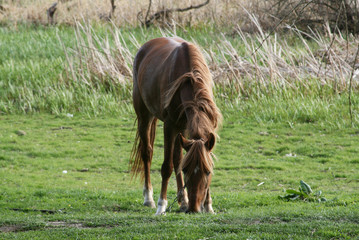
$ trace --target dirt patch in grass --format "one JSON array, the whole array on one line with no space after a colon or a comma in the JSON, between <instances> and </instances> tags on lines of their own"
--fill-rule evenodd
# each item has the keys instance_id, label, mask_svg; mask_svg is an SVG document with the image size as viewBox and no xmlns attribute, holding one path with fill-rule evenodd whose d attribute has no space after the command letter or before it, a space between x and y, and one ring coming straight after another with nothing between
<instances>
[{"instance_id":1,"label":"dirt patch in grass","mask_svg":"<svg viewBox=\"0 0 359 240\"><path fill-rule=\"evenodd\" d=\"M63 227L70 228L79 228L84 229L91 228L86 226L82 223L72 223L61 221L54 221L52 222L48 222L46 223L46 227L50 227L59 228Z\"/></svg>"},{"instance_id":2,"label":"dirt patch in grass","mask_svg":"<svg viewBox=\"0 0 359 240\"><path fill-rule=\"evenodd\" d=\"M0 232L5 232L3 233L12 232L20 231L22 228L22 226L16 225L13 225L9 226L4 226L0 227Z\"/></svg>"},{"instance_id":3,"label":"dirt patch in grass","mask_svg":"<svg viewBox=\"0 0 359 240\"><path fill-rule=\"evenodd\" d=\"M45 228L69 228L86 229L90 229L91 227L86 226L82 223L77 223L61 221L54 221L50 222L47 222L44 227ZM0 228L0 232L4 233L15 232L23 232L25 231L34 230L34 228L29 228L22 225L11 225L7 226L1 226Z\"/></svg>"}]
</instances>

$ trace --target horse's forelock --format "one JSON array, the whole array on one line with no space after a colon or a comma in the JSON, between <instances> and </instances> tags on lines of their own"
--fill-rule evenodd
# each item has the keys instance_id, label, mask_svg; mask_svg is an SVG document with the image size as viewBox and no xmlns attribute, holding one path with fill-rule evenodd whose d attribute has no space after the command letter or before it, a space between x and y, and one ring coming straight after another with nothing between
<instances>
[{"instance_id":1,"label":"horse's forelock","mask_svg":"<svg viewBox=\"0 0 359 240\"><path fill-rule=\"evenodd\" d=\"M199 171L202 178L201 180L205 182L207 179L206 177L208 174L213 172L214 163L212 158L205 146L205 142L202 138L197 140L192 140L191 147L185 156L180 164L178 173L179 172L186 168L185 181L188 182L192 175Z\"/></svg>"}]
</instances>

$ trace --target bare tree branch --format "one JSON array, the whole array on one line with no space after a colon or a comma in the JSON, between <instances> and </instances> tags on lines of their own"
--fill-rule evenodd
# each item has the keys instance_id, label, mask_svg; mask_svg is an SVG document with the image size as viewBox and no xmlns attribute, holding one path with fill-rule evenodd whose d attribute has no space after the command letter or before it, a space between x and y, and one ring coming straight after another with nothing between
<instances>
[{"instance_id":1,"label":"bare tree branch","mask_svg":"<svg viewBox=\"0 0 359 240\"><path fill-rule=\"evenodd\" d=\"M175 12L183 12L188 11L193 9L197 9L202 7L206 5L210 2L210 0L206 0L206 1L200 4L196 5L192 5L188 7L184 8L165 9L157 12L156 13L152 15L147 19L149 11L150 5L151 5L151 1L147 12L144 25L147 27L148 27L156 20L160 19L161 17L168 16L168 14Z\"/></svg>"},{"instance_id":2,"label":"bare tree branch","mask_svg":"<svg viewBox=\"0 0 359 240\"><path fill-rule=\"evenodd\" d=\"M353 120L352 105L352 101L351 97L352 93L352 80L354 75L356 62L358 57L359 51L359 45L358 45L353 64L351 75L349 82L349 88L348 90L349 94L348 98L349 104L349 111L351 122L352 127L353 125Z\"/></svg>"},{"instance_id":3,"label":"bare tree branch","mask_svg":"<svg viewBox=\"0 0 359 240\"><path fill-rule=\"evenodd\" d=\"M57 4L58 4L56 1L55 4L54 2L48 10L47 8L47 11L48 23L52 25L53 23L54 25L54 15L57 9Z\"/></svg>"},{"instance_id":4,"label":"bare tree branch","mask_svg":"<svg viewBox=\"0 0 359 240\"><path fill-rule=\"evenodd\" d=\"M304 0L303 4L311 2L311 5L304 12L298 13L295 11L287 17L286 24L296 25L297 27L307 29L308 27L312 29L320 27L323 28L323 24L329 23L330 28L334 31L335 27L342 31L346 31L348 29L349 32L355 34L359 33L359 11L358 0ZM283 16L287 15L288 11L291 12L292 5L297 3L303 0L264 0L269 6L264 14L269 14L283 20ZM339 8L342 8L341 16L338 20L337 16Z\"/></svg>"},{"instance_id":5,"label":"bare tree branch","mask_svg":"<svg viewBox=\"0 0 359 240\"><path fill-rule=\"evenodd\" d=\"M152 4L152 0L149 0L149 4L146 15L144 21L147 22L147 20L150 10Z\"/></svg>"},{"instance_id":6,"label":"bare tree branch","mask_svg":"<svg viewBox=\"0 0 359 240\"><path fill-rule=\"evenodd\" d=\"M116 7L114 3L115 0L110 0L111 4L111 10L109 14L109 19L111 19L113 17L114 13Z\"/></svg>"},{"instance_id":7,"label":"bare tree branch","mask_svg":"<svg viewBox=\"0 0 359 240\"><path fill-rule=\"evenodd\" d=\"M0 12L4 12L6 10L5 7L3 7L0 3Z\"/></svg>"},{"instance_id":8,"label":"bare tree branch","mask_svg":"<svg viewBox=\"0 0 359 240\"><path fill-rule=\"evenodd\" d=\"M320 71L321 73L322 64L324 60L325 56L328 56L329 52L332 47L336 37L336 30L338 29L339 32L338 23L339 19L341 15L343 3L342 5L341 3L340 8L338 12L336 23L333 34L332 35L332 39L329 46L325 52L323 54L321 59L320 64L317 75L319 78Z\"/></svg>"},{"instance_id":9,"label":"bare tree branch","mask_svg":"<svg viewBox=\"0 0 359 240\"><path fill-rule=\"evenodd\" d=\"M281 23L291 14L302 4L303 0L301 0L296 6L292 8L292 10L277 23L269 34L265 37L257 48L252 52L252 56L257 53L257 51L261 48L264 43L274 32ZM308 1L310 2L306 3L302 9L302 10L306 8L308 5L312 3L312 1Z\"/></svg>"}]
</instances>

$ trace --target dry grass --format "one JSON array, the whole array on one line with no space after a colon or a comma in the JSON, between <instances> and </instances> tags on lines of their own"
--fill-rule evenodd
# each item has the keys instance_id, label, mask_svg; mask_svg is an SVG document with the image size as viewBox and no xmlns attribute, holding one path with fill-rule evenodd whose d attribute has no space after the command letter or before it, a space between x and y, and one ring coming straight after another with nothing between
<instances>
[{"instance_id":1,"label":"dry grass","mask_svg":"<svg viewBox=\"0 0 359 240\"><path fill-rule=\"evenodd\" d=\"M282 89L288 88L296 90L311 89L313 84L318 88L326 86L337 92L347 91L350 77L353 70L352 66L358 67L359 61L354 62L354 56L358 46L359 40L351 36L347 40L341 35L333 35L329 29L326 35L317 33L305 34L294 28L290 29L288 34L298 41L301 47L289 45L287 39L275 34L268 36L262 29L257 19L251 14L251 19L258 29L258 33L252 34L244 33L238 28L234 34L228 35L223 34L219 42L212 42L210 46L202 49L209 65L215 82L219 84L232 87L241 95L248 96L258 89ZM131 72L134 55L129 49L119 28L113 25L112 36L114 43L114 48L109 42L108 38L100 39L88 24L83 25L77 23L76 32L77 44L75 48L65 48L68 58L70 76L77 81L81 81L89 85L94 84L99 80L116 85L131 82ZM144 35L137 39L132 35L131 39L131 49L137 49L146 37L143 30ZM357 89L359 85L359 70L354 70L353 89ZM173 32L166 30L162 32L162 36L174 36ZM237 38L237 43L242 42L241 46L233 46L233 38Z\"/></svg>"},{"instance_id":2,"label":"dry grass","mask_svg":"<svg viewBox=\"0 0 359 240\"><path fill-rule=\"evenodd\" d=\"M225 82L233 85L233 81L237 84L244 94L248 94L248 89L244 89L255 80L259 86L273 86L276 88L288 87L297 89L302 87L309 88L313 81L322 86L328 86L338 92L346 91L348 86L353 67L357 68L359 63L358 59L354 59L355 53L358 47L359 42L357 38L350 36L347 40L341 35L333 35L329 29L326 35L315 33L309 35L301 32L297 29L290 29L291 34L295 34L302 44L303 48L299 48L288 45L287 39L281 40L282 36L275 34L268 37L262 30L255 18L252 19L257 25L259 33L249 35L244 33L238 28L237 33L243 42L245 47L245 54L240 54L238 49L232 45L230 41L225 37L218 46L219 50L222 54L215 63L212 59L211 65L217 82ZM359 70L354 70L353 87L356 88L359 86ZM313 42L317 46L313 49Z\"/></svg>"},{"instance_id":3,"label":"dry grass","mask_svg":"<svg viewBox=\"0 0 359 240\"><path fill-rule=\"evenodd\" d=\"M228 0L224 1L220 0L211 0L209 4L202 8L181 13L173 13L170 17L170 23L172 20L179 24L190 25L199 23L208 22L222 24L227 24L230 22L237 24L241 21L243 10L241 5L252 8L253 4L250 0L243 3L238 3L244 1ZM111 9L110 0L59 0L55 15L55 22L61 24L75 24L75 22L82 19L96 21L102 21L107 20ZM19 0L3 0L2 5L5 10L0 12L0 21L5 22L30 22L42 24L47 24L48 20L46 11L56 0L29 0L25 1ZM126 1L120 0L115 0L116 7L114 16L112 20L117 26L135 26L141 23L138 19L143 20L147 11L149 1L137 0ZM169 0L153 0L152 6L149 15L153 14L159 10L175 8L184 8L193 5L197 5L204 2L204 0L185 0L181 1ZM162 24L160 19L156 24Z\"/></svg>"},{"instance_id":4,"label":"dry grass","mask_svg":"<svg viewBox=\"0 0 359 240\"><path fill-rule=\"evenodd\" d=\"M68 80L80 81L90 86L100 84L105 86L118 85L123 85L132 78L132 62L133 56L128 49L125 42L120 33L119 28L113 27L112 35L114 40L114 47L110 47L110 42L108 38L100 38L94 31L90 24L83 24L77 23L75 29L76 43L76 47L67 48L62 44L68 64L67 71Z\"/></svg>"},{"instance_id":5,"label":"dry grass","mask_svg":"<svg viewBox=\"0 0 359 240\"><path fill-rule=\"evenodd\" d=\"M214 24L221 27L228 27L240 26L243 32L257 32L256 25L248 15L245 9L249 10L255 17L260 24L262 29L267 30L279 27L283 28L286 24L299 27L307 31L309 27L323 30L328 23L332 29L337 28L356 33L358 32L357 21L358 6L355 0L337 0L328 2L317 0L247 0L210 0L209 4L201 8L183 12L175 12L159 19L153 24L163 26L176 24L182 26L191 26L199 24ZM58 3L54 18L54 23L75 25L76 21L82 20L101 21L109 21L111 9L110 0L0 0L0 23L10 23L29 22L39 24L49 24L47 9L56 2ZM123 27L128 26L138 26L145 20L150 0L115 0L115 10L111 20L117 26ZM206 0L185 0L181 1L171 0L152 0L151 10L147 13L150 16L159 11L167 9L185 8L203 3Z\"/></svg>"}]
</instances>

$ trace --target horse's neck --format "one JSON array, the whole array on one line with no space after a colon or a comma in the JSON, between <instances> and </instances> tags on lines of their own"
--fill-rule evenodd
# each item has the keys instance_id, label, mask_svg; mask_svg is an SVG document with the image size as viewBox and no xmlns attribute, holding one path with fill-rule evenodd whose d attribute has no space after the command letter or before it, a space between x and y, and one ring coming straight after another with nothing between
<instances>
[{"instance_id":1,"label":"horse's neck","mask_svg":"<svg viewBox=\"0 0 359 240\"><path fill-rule=\"evenodd\" d=\"M193 113L192 113L191 109L187 108L186 109L186 104L193 102L194 96L193 87L190 80L187 80L187 81L183 83L180 89L180 96L182 105L185 107L185 112L187 120L191 118Z\"/></svg>"},{"instance_id":2,"label":"horse's neck","mask_svg":"<svg viewBox=\"0 0 359 240\"><path fill-rule=\"evenodd\" d=\"M189 88L184 87L183 92L181 89L181 98L184 108L184 112L186 116L187 123L186 126L186 130L189 135L190 139L200 139L206 136L208 124L208 119L205 114L204 112L201 112L193 101L193 92L190 86Z\"/></svg>"}]
</instances>

